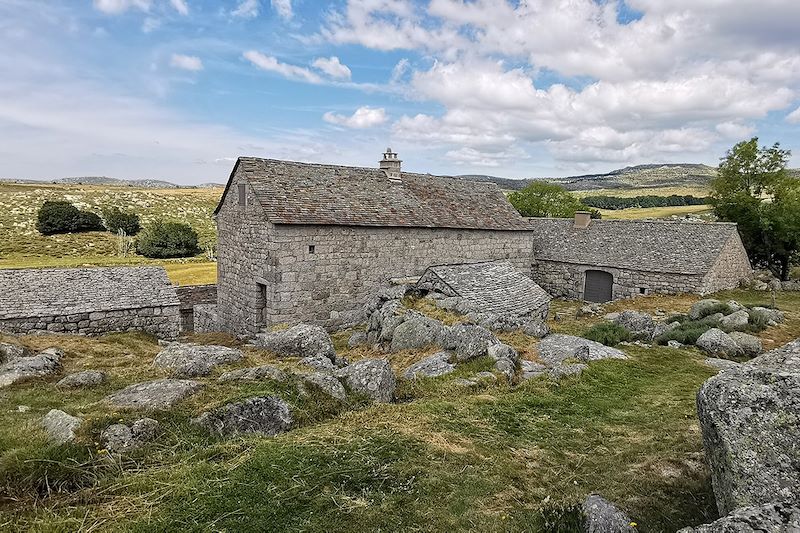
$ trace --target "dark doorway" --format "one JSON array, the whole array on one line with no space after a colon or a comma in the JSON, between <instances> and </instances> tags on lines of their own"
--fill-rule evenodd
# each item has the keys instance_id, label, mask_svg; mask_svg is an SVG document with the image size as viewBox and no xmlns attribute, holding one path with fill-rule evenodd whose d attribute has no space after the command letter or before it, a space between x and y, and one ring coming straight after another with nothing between
<instances>
[{"instance_id":1,"label":"dark doorway","mask_svg":"<svg viewBox=\"0 0 800 533\"><path fill-rule=\"evenodd\" d=\"M267 326L267 304L268 300L267 295L267 286L261 283L257 284L258 290L258 295L256 304L257 312L257 319L259 323L259 326Z\"/></svg>"},{"instance_id":2,"label":"dark doorway","mask_svg":"<svg viewBox=\"0 0 800 533\"><path fill-rule=\"evenodd\" d=\"M586 270L585 275L584 301L600 303L611 301L613 292L613 275L607 272L594 270Z\"/></svg>"}]
</instances>

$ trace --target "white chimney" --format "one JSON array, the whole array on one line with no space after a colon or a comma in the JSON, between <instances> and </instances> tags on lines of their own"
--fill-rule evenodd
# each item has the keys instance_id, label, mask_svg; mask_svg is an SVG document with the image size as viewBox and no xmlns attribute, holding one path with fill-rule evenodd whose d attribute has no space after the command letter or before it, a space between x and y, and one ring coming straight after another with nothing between
<instances>
[{"instance_id":1,"label":"white chimney","mask_svg":"<svg viewBox=\"0 0 800 533\"><path fill-rule=\"evenodd\" d=\"M402 161L398 159L397 153L394 153L390 147L389 147L383 155L383 159L379 163L379 168L385 172L390 181L401 181L401 165Z\"/></svg>"}]
</instances>

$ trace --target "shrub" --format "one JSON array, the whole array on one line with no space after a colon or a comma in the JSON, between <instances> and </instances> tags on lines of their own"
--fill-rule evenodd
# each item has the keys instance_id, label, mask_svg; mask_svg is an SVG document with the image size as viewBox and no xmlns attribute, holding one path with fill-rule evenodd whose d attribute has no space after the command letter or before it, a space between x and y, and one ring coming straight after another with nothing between
<instances>
[{"instance_id":1,"label":"shrub","mask_svg":"<svg viewBox=\"0 0 800 533\"><path fill-rule=\"evenodd\" d=\"M44 235L89 231L101 231L105 229L100 217L94 213L80 210L69 202L65 201L45 201L37 215L37 230Z\"/></svg>"},{"instance_id":2,"label":"shrub","mask_svg":"<svg viewBox=\"0 0 800 533\"><path fill-rule=\"evenodd\" d=\"M609 322L605 322L594 326L583 333L584 338L598 342L608 346L612 346L631 339L631 334L629 330L615 323Z\"/></svg>"},{"instance_id":3,"label":"shrub","mask_svg":"<svg viewBox=\"0 0 800 533\"><path fill-rule=\"evenodd\" d=\"M138 234L141 229L139 216L134 213L120 210L117 206L103 210L103 217L105 221L106 228L111 232L117 234L121 229L128 235L132 236Z\"/></svg>"},{"instance_id":4,"label":"shrub","mask_svg":"<svg viewBox=\"0 0 800 533\"><path fill-rule=\"evenodd\" d=\"M655 342L659 344L665 345L671 340L675 340L683 344L694 345L699 337L708 330L719 326L719 320L709 316L696 320L686 320L681 322L681 325L656 337Z\"/></svg>"},{"instance_id":5,"label":"shrub","mask_svg":"<svg viewBox=\"0 0 800 533\"><path fill-rule=\"evenodd\" d=\"M172 222L156 221L145 228L137 239L136 248L139 254L149 258L165 258L188 257L199 253L197 233L187 224Z\"/></svg>"},{"instance_id":6,"label":"shrub","mask_svg":"<svg viewBox=\"0 0 800 533\"><path fill-rule=\"evenodd\" d=\"M727 315L735 311L726 303L720 302L709 307L703 310L700 315L700 319L719 313L722 313L723 315Z\"/></svg>"}]
</instances>

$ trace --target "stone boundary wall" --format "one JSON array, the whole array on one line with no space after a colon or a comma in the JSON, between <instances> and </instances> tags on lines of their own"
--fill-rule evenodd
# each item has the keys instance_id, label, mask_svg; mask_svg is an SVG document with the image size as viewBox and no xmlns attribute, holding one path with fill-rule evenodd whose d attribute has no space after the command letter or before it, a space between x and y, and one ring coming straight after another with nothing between
<instances>
[{"instance_id":1,"label":"stone boundary wall","mask_svg":"<svg viewBox=\"0 0 800 533\"><path fill-rule=\"evenodd\" d=\"M175 306L147 307L132 309L88 312L66 315L17 318L0 320L0 332L15 334L62 333L66 334L97 335L112 332L143 331L164 339L174 339L180 334L179 306Z\"/></svg>"},{"instance_id":2,"label":"stone boundary wall","mask_svg":"<svg viewBox=\"0 0 800 533\"><path fill-rule=\"evenodd\" d=\"M180 304L181 331L188 332L195 331L195 324L194 307L201 305L217 304L217 284L209 284L207 285L197 285L176 287L176 291Z\"/></svg>"},{"instance_id":3,"label":"stone boundary wall","mask_svg":"<svg viewBox=\"0 0 800 533\"><path fill-rule=\"evenodd\" d=\"M629 270L582 264L574 264L543 260L536 260L532 274L533 280L553 296L570 299L582 299L585 282L585 271L590 270L597 270L611 273L614 279L612 294L613 299L629 298L645 294L703 293L704 285L702 275L672 274Z\"/></svg>"},{"instance_id":4,"label":"stone boundary wall","mask_svg":"<svg viewBox=\"0 0 800 533\"><path fill-rule=\"evenodd\" d=\"M213 333L222 331L217 311L217 304L201 304L195 306L193 311L194 319L194 333Z\"/></svg>"}]
</instances>

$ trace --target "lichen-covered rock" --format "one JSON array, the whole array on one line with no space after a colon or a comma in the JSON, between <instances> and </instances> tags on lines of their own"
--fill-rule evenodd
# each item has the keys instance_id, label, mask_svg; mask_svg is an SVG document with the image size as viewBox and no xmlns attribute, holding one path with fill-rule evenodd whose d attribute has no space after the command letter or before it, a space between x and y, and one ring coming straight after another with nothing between
<instances>
[{"instance_id":1,"label":"lichen-covered rock","mask_svg":"<svg viewBox=\"0 0 800 533\"><path fill-rule=\"evenodd\" d=\"M344 402L346 398L346 393L345 389L339 380L329 373L317 372L315 373L300 375L302 381L300 389L305 391L304 384L311 384L317 387L330 396Z\"/></svg>"},{"instance_id":2,"label":"lichen-covered rock","mask_svg":"<svg viewBox=\"0 0 800 533\"><path fill-rule=\"evenodd\" d=\"M632 310L626 310L619 313L613 322L623 327L629 331L633 338L641 340L651 340L656 326L654 320L649 314Z\"/></svg>"},{"instance_id":3,"label":"lichen-covered rock","mask_svg":"<svg viewBox=\"0 0 800 533\"><path fill-rule=\"evenodd\" d=\"M379 344L390 343L393 337L395 328L405 320L406 316L405 310L399 300L387 300L370 314L367 331L367 339L370 344Z\"/></svg>"},{"instance_id":4,"label":"lichen-covered rock","mask_svg":"<svg viewBox=\"0 0 800 533\"><path fill-rule=\"evenodd\" d=\"M288 431L291 427L293 420L289 405L277 396L251 398L241 402L231 403L200 415L192 421L210 432L223 436L245 433L255 433L272 436Z\"/></svg>"},{"instance_id":5,"label":"lichen-covered rock","mask_svg":"<svg viewBox=\"0 0 800 533\"><path fill-rule=\"evenodd\" d=\"M445 350L449 350L454 351L457 361L462 362L487 355L489 346L500 342L495 335L488 330L480 326L468 324L461 324L447 327L442 336L441 345Z\"/></svg>"},{"instance_id":6,"label":"lichen-covered rock","mask_svg":"<svg viewBox=\"0 0 800 533\"><path fill-rule=\"evenodd\" d=\"M588 533L634 533L635 530L630 519L627 514L622 511L610 502L598 495L591 495L586 498L581 507L581 511L583 520L583 532Z\"/></svg>"},{"instance_id":7,"label":"lichen-covered rock","mask_svg":"<svg viewBox=\"0 0 800 533\"><path fill-rule=\"evenodd\" d=\"M356 331L349 336L348 343L348 347L353 348L364 345L368 344L367 333L362 331Z\"/></svg>"},{"instance_id":8,"label":"lichen-covered rock","mask_svg":"<svg viewBox=\"0 0 800 533\"><path fill-rule=\"evenodd\" d=\"M721 318L719 322L721 328L728 331L737 331L745 329L749 323L749 313L745 310L740 310Z\"/></svg>"},{"instance_id":9,"label":"lichen-covered rock","mask_svg":"<svg viewBox=\"0 0 800 533\"><path fill-rule=\"evenodd\" d=\"M333 361L326 357L319 355L312 356L306 357L300 360L299 363L321 371L332 371L337 368Z\"/></svg>"},{"instance_id":10,"label":"lichen-covered rock","mask_svg":"<svg viewBox=\"0 0 800 533\"><path fill-rule=\"evenodd\" d=\"M797 533L800 529L800 504L789 502L777 502L756 506L739 508L725 516L709 524L681 529L678 533Z\"/></svg>"},{"instance_id":11,"label":"lichen-covered rock","mask_svg":"<svg viewBox=\"0 0 800 533\"><path fill-rule=\"evenodd\" d=\"M737 508L764 504L769 502L800 499L800 339L780 349L769 352L737 367L723 371L705 382L698 393L697 404L705 451L711 471L714 491L720 513L725 515Z\"/></svg>"},{"instance_id":12,"label":"lichen-covered rock","mask_svg":"<svg viewBox=\"0 0 800 533\"><path fill-rule=\"evenodd\" d=\"M533 362L532 361L522 360L520 362L521 372L522 370L521 379L526 380L541 376L547 373L548 367L542 364Z\"/></svg>"},{"instance_id":13,"label":"lichen-covered rock","mask_svg":"<svg viewBox=\"0 0 800 533\"><path fill-rule=\"evenodd\" d=\"M746 308L738 302L734 300L728 300L726 303L729 309L733 312L734 312L742 310L746 310Z\"/></svg>"},{"instance_id":14,"label":"lichen-covered rock","mask_svg":"<svg viewBox=\"0 0 800 533\"><path fill-rule=\"evenodd\" d=\"M496 344L493 344L488 347L487 352L488 356L494 360L507 359L515 363L519 360L519 353L512 347L503 343Z\"/></svg>"},{"instance_id":15,"label":"lichen-covered rock","mask_svg":"<svg viewBox=\"0 0 800 533\"><path fill-rule=\"evenodd\" d=\"M173 377L195 377L208 375L216 366L240 361L244 356L240 350L222 346L173 343L169 345L156 356L153 363L156 367L171 369Z\"/></svg>"},{"instance_id":16,"label":"lichen-covered rock","mask_svg":"<svg viewBox=\"0 0 800 533\"><path fill-rule=\"evenodd\" d=\"M453 354L446 352L438 352L411 365L403 371L403 379L414 379L430 377L436 377L448 374L455 370L455 366L449 362Z\"/></svg>"},{"instance_id":17,"label":"lichen-covered rock","mask_svg":"<svg viewBox=\"0 0 800 533\"><path fill-rule=\"evenodd\" d=\"M527 335L539 338L544 337L549 331L547 325L542 319L528 316L493 314L489 313L485 314L471 313L467 315L471 322L494 332L502 332L521 331Z\"/></svg>"},{"instance_id":18,"label":"lichen-covered rock","mask_svg":"<svg viewBox=\"0 0 800 533\"><path fill-rule=\"evenodd\" d=\"M740 366L740 363L733 361L724 359L708 357L704 361L705 364L721 370L725 370L730 368L734 368Z\"/></svg>"},{"instance_id":19,"label":"lichen-covered rock","mask_svg":"<svg viewBox=\"0 0 800 533\"><path fill-rule=\"evenodd\" d=\"M427 317L420 316L416 316L406 320L397 326L394 330L390 346L392 352L409 349L418 349L438 344L446 327L440 322Z\"/></svg>"},{"instance_id":20,"label":"lichen-covered rock","mask_svg":"<svg viewBox=\"0 0 800 533\"><path fill-rule=\"evenodd\" d=\"M494 367L496 371L500 372L504 376L508 382L512 381L516 373L516 365L512 360L505 358L500 359L496 360Z\"/></svg>"},{"instance_id":21,"label":"lichen-covered rock","mask_svg":"<svg viewBox=\"0 0 800 533\"><path fill-rule=\"evenodd\" d=\"M31 355L27 349L21 345L9 343L0 342L0 364L4 364L16 359L27 357Z\"/></svg>"},{"instance_id":22,"label":"lichen-covered rock","mask_svg":"<svg viewBox=\"0 0 800 533\"><path fill-rule=\"evenodd\" d=\"M239 369L227 372L221 375L217 380L222 382L237 381L253 381L272 380L282 382L286 381L289 376L286 372L279 368L271 365L263 365L263 366ZM325 359L331 367L332 369L332 364L329 359Z\"/></svg>"},{"instance_id":23,"label":"lichen-covered rock","mask_svg":"<svg viewBox=\"0 0 800 533\"><path fill-rule=\"evenodd\" d=\"M782 323L785 319L784 315L780 310L761 307L755 307L751 309L755 316L760 316L770 325Z\"/></svg>"},{"instance_id":24,"label":"lichen-covered rock","mask_svg":"<svg viewBox=\"0 0 800 533\"><path fill-rule=\"evenodd\" d=\"M755 357L759 355L763 352L763 345L761 341L758 337L741 332L735 331L728 334L730 337L742 351L745 356L751 357Z\"/></svg>"},{"instance_id":25,"label":"lichen-covered rock","mask_svg":"<svg viewBox=\"0 0 800 533\"><path fill-rule=\"evenodd\" d=\"M108 427L101 435L101 440L106 450L115 454L129 453L139 449L155 438L160 427L159 421L149 418L144 418L136 421L130 426L123 424L114 424Z\"/></svg>"},{"instance_id":26,"label":"lichen-covered rock","mask_svg":"<svg viewBox=\"0 0 800 533\"><path fill-rule=\"evenodd\" d=\"M47 433L50 440L58 444L62 444L73 441L76 436L76 432L82 423L81 419L70 415L58 409L52 409L42 419L41 424Z\"/></svg>"},{"instance_id":27,"label":"lichen-covered rock","mask_svg":"<svg viewBox=\"0 0 800 533\"><path fill-rule=\"evenodd\" d=\"M547 374L554 379L559 379L563 377L574 376L580 375L589 366L581 363L576 363L574 364L560 364L552 367L547 370Z\"/></svg>"},{"instance_id":28,"label":"lichen-covered rock","mask_svg":"<svg viewBox=\"0 0 800 533\"><path fill-rule=\"evenodd\" d=\"M627 359L626 355L620 350L606 346L600 343L579 337L561 334L550 334L539 342L539 352L541 360L546 364L552 366L557 365L568 359L575 359L578 352L582 350L588 349L588 355L580 356L580 360L593 361L605 359Z\"/></svg>"},{"instance_id":29,"label":"lichen-covered rock","mask_svg":"<svg viewBox=\"0 0 800 533\"><path fill-rule=\"evenodd\" d=\"M94 387L102 384L107 381L107 374L101 371L89 370L67 375L57 383L57 386L61 388L85 388Z\"/></svg>"},{"instance_id":30,"label":"lichen-covered rock","mask_svg":"<svg viewBox=\"0 0 800 533\"><path fill-rule=\"evenodd\" d=\"M720 329L716 328L712 328L701 335L696 342L696 346L711 356L723 356L734 357L743 355L743 351L729 335Z\"/></svg>"},{"instance_id":31,"label":"lichen-covered rock","mask_svg":"<svg viewBox=\"0 0 800 533\"><path fill-rule=\"evenodd\" d=\"M254 340L255 345L281 356L295 356L299 357L322 356L334 361L335 355L334 346L329 334L322 327L313 325L299 324L283 331L271 332L258 334Z\"/></svg>"},{"instance_id":32,"label":"lichen-covered rock","mask_svg":"<svg viewBox=\"0 0 800 533\"><path fill-rule=\"evenodd\" d=\"M388 403L393 401L396 387L396 379L388 361L381 359L364 359L337 371L335 375L341 379L353 391L367 396L376 402Z\"/></svg>"},{"instance_id":33,"label":"lichen-covered rock","mask_svg":"<svg viewBox=\"0 0 800 533\"><path fill-rule=\"evenodd\" d=\"M717 306L719 306L721 302L715 299L702 299L691 306L688 315L690 319L695 320L705 316L709 315L711 310Z\"/></svg>"},{"instance_id":34,"label":"lichen-covered rock","mask_svg":"<svg viewBox=\"0 0 800 533\"><path fill-rule=\"evenodd\" d=\"M49 376L58 372L61 368L61 360L63 356L63 351L56 348L50 348L34 356L15 358L0 366L0 388L2 388L23 381L36 378Z\"/></svg>"},{"instance_id":35,"label":"lichen-covered rock","mask_svg":"<svg viewBox=\"0 0 800 533\"><path fill-rule=\"evenodd\" d=\"M107 397L107 401L112 405L119 408L158 410L169 409L184 399L200 391L204 387L201 383L191 380L163 379L131 385Z\"/></svg>"}]
</instances>

